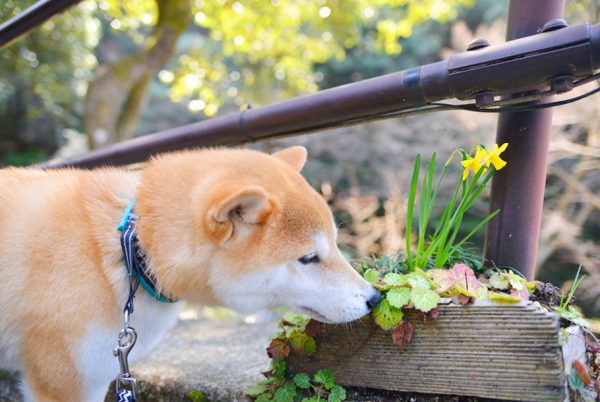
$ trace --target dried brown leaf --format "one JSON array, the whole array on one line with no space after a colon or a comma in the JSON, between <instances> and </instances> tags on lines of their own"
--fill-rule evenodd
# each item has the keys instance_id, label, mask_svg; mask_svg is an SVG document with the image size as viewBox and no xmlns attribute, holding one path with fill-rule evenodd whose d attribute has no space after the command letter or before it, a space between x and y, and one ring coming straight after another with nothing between
<instances>
[{"instance_id":1,"label":"dried brown leaf","mask_svg":"<svg viewBox=\"0 0 600 402\"><path fill-rule=\"evenodd\" d=\"M267 347L267 352L268 356L272 359L284 359L288 357L290 353L291 349L285 340L278 338L272 340L268 348Z\"/></svg>"},{"instance_id":2,"label":"dried brown leaf","mask_svg":"<svg viewBox=\"0 0 600 402\"><path fill-rule=\"evenodd\" d=\"M402 347L410 343L412 340L414 329L414 325L410 321L404 320L397 325L393 328L391 330L392 337L393 343L400 347Z\"/></svg>"}]
</instances>

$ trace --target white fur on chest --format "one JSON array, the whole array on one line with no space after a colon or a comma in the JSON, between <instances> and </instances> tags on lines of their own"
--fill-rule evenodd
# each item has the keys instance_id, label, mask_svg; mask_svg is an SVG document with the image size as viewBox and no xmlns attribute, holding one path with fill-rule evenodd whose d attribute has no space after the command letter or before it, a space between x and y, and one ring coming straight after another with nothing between
<instances>
[{"instance_id":1,"label":"white fur on chest","mask_svg":"<svg viewBox=\"0 0 600 402\"><path fill-rule=\"evenodd\" d=\"M87 396L89 402L95 402L103 400L107 384L115 378L119 372L119 364L117 359L112 353L117 344L117 336L121 327L107 327L91 323L86 330L86 334L81 342L78 357L78 366L83 374L84 384L83 394ZM131 317L131 326L137 331L137 341L129 356L129 363L134 362L148 353L153 347L157 345L168 329L172 328L176 322L179 313L183 306L183 302L170 304L156 301L144 290L139 288L134 303L135 309Z\"/></svg>"}]
</instances>

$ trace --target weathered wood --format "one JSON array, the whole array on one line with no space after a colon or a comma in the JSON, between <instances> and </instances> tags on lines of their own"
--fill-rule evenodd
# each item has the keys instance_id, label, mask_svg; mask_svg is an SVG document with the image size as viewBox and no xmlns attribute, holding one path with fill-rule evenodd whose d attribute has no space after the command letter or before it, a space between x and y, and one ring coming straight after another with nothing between
<instances>
[{"instance_id":1,"label":"weathered wood","mask_svg":"<svg viewBox=\"0 0 600 402\"><path fill-rule=\"evenodd\" d=\"M368 319L351 326L321 324L317 337L317 353L311 357L290 356L287 365L290 374L305 371L313 372L321 368L333 369L338 382L344 385L399 391L472 396L523 401L527 400L562 401L566 395L563 362L558 332L559 324L556 314L540 312L527 303L513 305L485 302L467 306L441 305L438 320L423 322L410 312L407 318L416 325L412 343L401 348L393 344L390 333L382 330Z\"/></svg>"}]
</instances>

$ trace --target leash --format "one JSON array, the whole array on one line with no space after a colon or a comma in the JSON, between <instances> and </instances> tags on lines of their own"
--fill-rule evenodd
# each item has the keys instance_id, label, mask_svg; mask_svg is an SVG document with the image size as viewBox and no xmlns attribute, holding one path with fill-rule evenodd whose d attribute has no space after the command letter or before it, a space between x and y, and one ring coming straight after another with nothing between
<instances>
[{"instance_id":1,"label":"leash","mask_svg":"<svg viewBox=\"0 0 600 402\"><path fill-rule=\"evenodd\" d=\"M151 296L160 302L173 303L177 301L160 292L155 279L149 270L146 256L139 244L135 229L138 218L133 211L135 200L134 198L128 205L120 222L117 229L121 231L120 242L123 254L123 261L127 270L129 290L123 311L123 327L120 331L117 338L117 346L112 353L118 358L120 370L115 382L118 402L136 402L137 386L136 379L129 373L128 356L137 341L137 334L134 328L130 326L130 316L134 311L134 297L137 290L140 285L149 292Z\"/></svg>"},{"instance_id":2,"label":"leash","mask_svg":"<svg viewBox=\"0 0 600 402\"><path fill-rule=\"evenodd\" d=\"M120 371L116 378L115 382L116 392L118 397L117 402L136 402L137 388L137 384L136 379L129 373L128 356L135 344L137 339L137 334L134 328L130 326L130 316L134 310L134 305L133 300L140 283L140 275L134 275L134 271L138 268L135 256L134 240L135 236L134 226L137 217L132 212L135 198L128 205L118 227L121 231L120 242L124 257L124 264L127 270L129 287L128 296L123 311L123 328L119 333L117 339L117 346L113 351L113 355L118 358Z\"/></svg>"}]
</instances>

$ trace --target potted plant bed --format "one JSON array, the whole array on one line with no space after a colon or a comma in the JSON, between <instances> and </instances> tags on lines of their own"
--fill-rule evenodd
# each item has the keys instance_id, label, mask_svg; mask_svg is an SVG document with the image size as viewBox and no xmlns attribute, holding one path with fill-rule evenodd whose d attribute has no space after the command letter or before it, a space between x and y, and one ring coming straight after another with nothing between
<instances>
[{"instance_id":1,"label":"potted plant bed","mask_svg":"<svg viewBox=\"0 0 600 402\"><path fill-rule=\"evenodd\" d=\"M563 401L568 393L559 329L558 314L537 310L530 301L512 304L484 301L464 306L451 303L440 305L436 320L423 320L416 311L408 312L407 319L415 326L412 341L400 347L392 342L389 334L371 320L365 320L352 326L320 324L315 339L318 346L315 354L309 357L291 353L287 360L288 374L306 372L313 373L324 366L332 370L338 383L342 385L421 393L463 395L512 400L532 400ZM578 338L568 338L576 343Z\"/></svg>"},{"instance_id":2,"label":"potted plant bed","mask_svg":"<svg viewBox=\"0 0 600 402\"><path fill-rule=\"evenodd\" d=\"M337 325L319 323L307 317L289 314L280 322L278 333L273 336L267 351L272 360L271 369L264 373L266 378L247 393L257 401L300 401L307 402L345 400L347 395L343 386L400 393L393 399L404 400L402 392L522 401L597 400L600 383L599 379L600 348L596 338L586 330L586 323L570 305L579 280L564 298L556 287L538 282L529 282L510 271L498 271L489 276L477 276L461 263L448 270L417 271L407 274L389 273L376 281L384 296L370 316L353 323Z\"/></svg>"}]
</instances>

